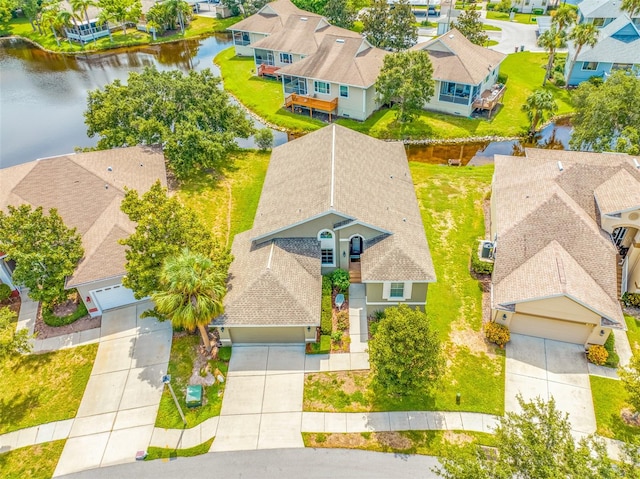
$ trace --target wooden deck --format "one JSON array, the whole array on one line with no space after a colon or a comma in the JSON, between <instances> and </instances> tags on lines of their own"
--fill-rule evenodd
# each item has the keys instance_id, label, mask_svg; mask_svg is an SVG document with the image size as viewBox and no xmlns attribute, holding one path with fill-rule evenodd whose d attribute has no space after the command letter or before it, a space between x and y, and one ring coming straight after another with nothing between
<instances>
[{"instance_id":1,"label":"wooden deck","mask_svg":"<svg viewBox=\"0 0 640 479\"><path fill-rule=\"evenodd\" d=\"M296 112L296 107L301 108L308 108L311 117L313 117L313 111L316 110L324 112L329 114L329 121L331 121L332 114L337 113L338 103L338 99L337 97L332 100L324 100L294 93L285 98L285 107L288 108L290 107L292 112Z\"/></svg>"},{"instance_id":2,"label":"wooden deck","mask_svg":"<svg viewBox=\"0 0 640 479\"><path fill-rule=\"evenodd\" d=\"M490 89L483 91L481 95L473 101L472 105L473 109L482 110L489 110L489 118L491 118L491 115L496 106L500 103L503 97L506 90L506 85L495 85Z\"/></svg>"},{"instance_id":3,"label":"wooden deck","mask_svg":"<svg viewBox=\"0 0 640 479\"><path fill-rule=\"evenodd\" d=\"M258 67L257 72L258 76L262 76L266 75L278 77L278 73L276 72L281 68L276 66L264 64L260 64Z\"/></svg>"}]
</instances>

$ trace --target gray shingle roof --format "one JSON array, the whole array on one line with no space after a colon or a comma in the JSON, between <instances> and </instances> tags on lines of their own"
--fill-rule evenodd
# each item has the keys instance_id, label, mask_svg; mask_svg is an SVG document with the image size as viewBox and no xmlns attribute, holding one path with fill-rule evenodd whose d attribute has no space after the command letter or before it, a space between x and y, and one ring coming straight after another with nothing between
<instances>
[{"instance_id":1,"label":"gray shingle roof","mask_svg":"<svg viewBox=\"0 0 640 479\"><path fill-rule=\"evenodd\" d=\"M302 15L312 19L317 19L321 16L312 13L303 11L297 7L289 0L277 0L268 4L263 7L255 14L229 27L230 31L242 31L269 34L273 34L279 32L284 26L290 15Z\"/></svg>"},{"instance_id":2,"label":"gray shingle roof","mask_svg":"<svg viewBox=\"0 0 640 479\"><path fill-rule=\"evenodd\" d=\"M117 243L118 239L127 237L136 227L120 209L125 186L143 193L158 179L166 186L165 158L160 150L146 147L130 147L61 156L32 162L0 170L0 208L6 210L7 205L30 204L35 207L40 205L47 211L51 208L57 208L67 226L77 228L82 237L85 256L78 266L73 276L67 279L67 287L125 274L125 248Z\"/></svg>"},{"instance_id":3,"label":"gray shingle roof","mask_svg":"<svg viewBox=\"0 0 640 479\"><path fill-rule=\"evenodd\" d=\"M636 64L640 63L640 33L627 14L623 14L610 24L600 30L597 44L592 47L585 45L581 50L576 60L577 61L612 63L623 63ZM569 58L573 58L576 48L574 42L568 42L568 52ZM624 27L633 34L630 36L620 36L616 34Z\"/></svg>"},{"instance_id":4,"label":"gray shingle roof","mask_svg":"<svg viewBox=\"0 0 640 479\"><path fill-rule=\"evenodd\" d=\"M370 46L360 35L356 37L339 35L334 32L324 36L321 43L313 55L280 69L280 74L316 79L343 84L363 87L367 88L375 83L383 64L384 58L389 52Z\"/></svg>"},{"instance_id":5,"label":"gray shingle roof","mask_svg":"<svg viewBox=\"0 0 640 479\"><path fill-rule=\"evenodd\" d=\"M225 313L216 319L213 324L222 326L229 325L268 325L291 326L297 325L312 326L319 325L321 305L321 274L320 245L318 240L305 238L278 239L259 246L251 245L250 231L235 236L232 249L234 260L230 268L230 287L225 299Z\"/></svg>"},{"instance_id":6,"label":"gray shingle roof","mask_svg":"<svg viewBox=\"0 0 640 479\"><path fill-rule=\"evenodd\" d=\"M506 58L505 54L473 44L454 27L448 32L432 40L414 46L411 50L425 50L429 55L434 69L433 80L458 82L473 85L479 84L490 73Z\"/></svg>"},{"instance_id":7,"label":"gray shingle roof","mask_svg":"<svg viewBox=\"0 0 640 479\"><path fill-rule=\"evenodd\" d=\"M616 250L607 233L600 229L598 222L599 214L594 196L600 190L602 196L608 195L605 201L618 202L618 197L609 193L610 187L619 186L618 175L625 178L629 175L640 189L640 174L634 166L632 157L620 154L605 154L526 149L526 159L496 155L492 201L496 210L492 222L496 227L498 238L493 279L493 307L502 308L521 301L553 296L568 295L623 328L624 323L618 301L616 270Z\"/></svg>"},{"instance_id":8,"label":"gray shingle roof","mask_svg":"<svg viewBox=\"0 0 640 479\"><path fill-rule=\"evenodd\" d=\"M621 8L622 0L584 0L577 5L579 10L585 18L617 18L622 12Z\"/></svg>"}]
</instances>

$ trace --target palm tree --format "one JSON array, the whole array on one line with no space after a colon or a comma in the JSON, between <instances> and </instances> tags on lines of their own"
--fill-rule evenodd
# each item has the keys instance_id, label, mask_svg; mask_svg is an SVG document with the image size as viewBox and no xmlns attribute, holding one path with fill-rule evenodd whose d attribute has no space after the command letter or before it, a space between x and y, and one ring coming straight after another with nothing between
<instances>
[{"instance_id":1,"label":"palm tree","mask_svg":"<svg viewBox=\"0 0 640 479\"><path fill-rule=\"evenodd\" d=\"M576 49L571 61L569 73L567 76L567 82L571 76L576 63L577 58L583 46L587 45L591 47L595 46L598 40L599 28L592 23L582 23L575 26L569 34L568 38L573 41Z\"/></svg>"},{"instance_id":2,"label":"palm tree","mask_svg":"<svg viewBox=\"0 0 640 479\"><path fill-rule=\"evenodd\" d=\"M622 10L627 12L629 15L631 17L637 14L640 14L640 0L622 0L621 8Z\"/></svg>"},{"instance_id":3,"label":"palm tree","mask_svg":"<svg viewBox=\"0 0 640 479\"><path fill-rule=\"evenodd\" d=\"M88 14L88 7L97 5L93 0L70 0L70 4L72 9L74 13L76 12L80 12L84 14L84 18L87 23L87 26L90 30L94 44L96 41L94 28L91 27L91 23Z\"/></svg>"},{"instance_id":4,"label":"palm tree","mask_svg":"<svg viewBox=\"0 0 640 479\"><path fill-rule=\"evenodd\" d=\"M212 350L206 327L211 320L223 312L223 299L226 292L226 273L217 268L213 261L206 256L183 249L181 253L165 260L161 274L161 282L164 290L151 294L158 312L168 317L174 325L193 331L198 327L207 351Z\"/></svg>"},{"instance_id":5,"label":"palm tree","mask_svg":"<svg viewBox=\"0 0 640 479\"><path fill-rule=\"evenodd\" d=\"M552 22L557 26L559 31L564 31L566 27L568 27L576 22L577 18L577 13L575 9L571 5L563 4L554 12L552 12Z\"/></svg>"},{"instance_id":6,"label":"palm tree","mask_svg":"<svg viewBox=\"0 0 640 479\"><path fill-rule=\"evenodd\" d=\"M60 46L60 41L56 29L60 27L60 18L59 16L61 9L59 2L59 0L53 0L44 4L43 5L41 19L42 25L50 27L58 47Z\"/></svg>"},{"instance_id":7,"label":"palm tree","mask_svg":"<svg viewBox=\"0 0 640 479\"><path fill-rule=\"evenodd\" d=\"M566 33L562 30L558 28L558 26L552 23L550 28L539 36L538 41L538 45L544 48L548 51L549 57L546 69L546 73L543 82L543 86L546 85L546 81L550 78L554 63L556 50L565 46Z\"/></svg>"},{"instance_id":8,"label":"palm tree","mask_svg":"<svg viewBox=\"0 0 640 479\"><path fill-rule=\"evenodd\" d=\"M63 30L67 27L71 26L73 23L77 29L76 17L72 13L65 9L61 9L57 14L57 23ZM71 44L71 38L67 37L69 44Z\"/></svg>"},{"instance_id":9,"label":"palm tree","mask_svg":"<svg viewBox=\"0 0 640 479\"><path fill-rule=\"evenodd\" d=\"M552 93L548 90L539 89L535 91L527 98L526 102L522 107L522 111L526 112L530 122L529 135L533 136L535 133L537 125L546 118L547 114L554 113L558 107L554 100Z\"/></svg>"}]
</instances>

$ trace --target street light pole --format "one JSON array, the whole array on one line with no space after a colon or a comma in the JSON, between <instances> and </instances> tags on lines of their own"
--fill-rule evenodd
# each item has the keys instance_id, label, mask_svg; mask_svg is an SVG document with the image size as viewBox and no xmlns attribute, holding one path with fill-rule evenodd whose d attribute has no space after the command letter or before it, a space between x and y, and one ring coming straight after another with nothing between
<instances>
[{"instance_id":1,"label":"street light pole","mask_svg":"<svg viewBox=\"0 0 640 479\"><path fill-rule=\"evenodd\" d=\"M162 382L168 386L173 399L180 415L185 426L187 425L187 422L183 412L172 387L171 382L170 384L171 376L169 375L164 375L162 378Z\"/></svg>"}]
</instances>

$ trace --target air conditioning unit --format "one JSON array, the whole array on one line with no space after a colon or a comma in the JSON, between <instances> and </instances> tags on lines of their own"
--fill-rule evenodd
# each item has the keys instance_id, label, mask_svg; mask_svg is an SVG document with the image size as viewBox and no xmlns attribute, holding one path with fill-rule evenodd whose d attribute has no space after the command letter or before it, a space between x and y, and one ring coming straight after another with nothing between
<instances>
[{"instance_id":1,"label":"air conditioning unit","mask_svg":"<svg viewBox=\"0 0 640 479\"><path fill-rule=\"evenodd\" d=\"M494 258L494 254L495 248L494 243L489 241L481 241L480 257L483 259L487 260L491 260Z\"/></svg>"}]
</instances>

